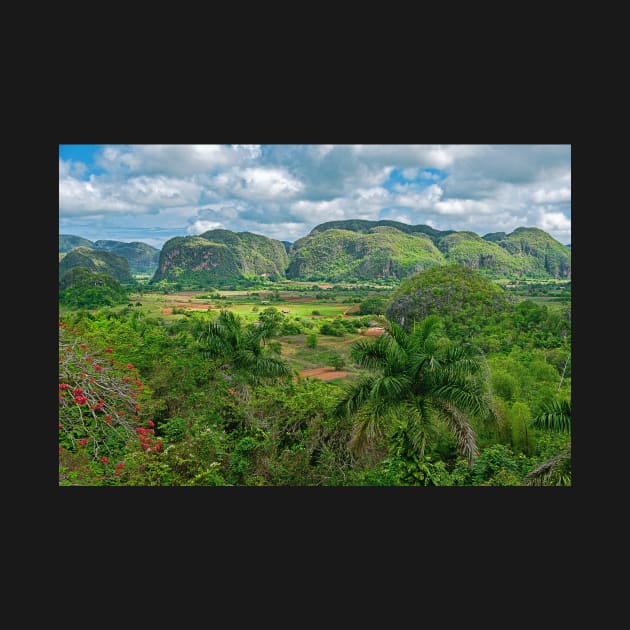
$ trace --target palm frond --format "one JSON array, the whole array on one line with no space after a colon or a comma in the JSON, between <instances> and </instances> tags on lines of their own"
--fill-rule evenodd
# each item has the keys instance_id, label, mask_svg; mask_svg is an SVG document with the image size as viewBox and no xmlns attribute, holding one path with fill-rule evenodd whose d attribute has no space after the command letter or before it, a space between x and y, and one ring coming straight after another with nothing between
<instances>
[{"instance_id":1,"label":"palm frond","mask_svg":"<svg viewBox=\"0 0 630 630\"><path fill-rule=\"evenodd\" d=\"M529 486L568 485L571 483L570 467L567 471L567 464L570 464L571 454L571 446L570 446L528 473L523 480L524 485Z\"/></svg>"},{"instance_id":2,"label":"palm frond","mask_svg":"<svg viewBox=\"0 0 630 630\"><path fill-rule=\"evenodd\" d=\"M380 418L377 409L364 409L356 418L353 427L352 435L349 444L350 452L357 453L365 451L369 444L373 443L376 438L381 435Z\"/></svg>"},{"instance_id":3,"label":"palm frond","mask_svg":"<svg viewBox=\"0 0 630 630\"><path fill-rule=\"evenodd\" d=\"M376 378L372 376L367 376L363 375L355 385L348 384L344 385L344 391L342 396L334 408L334 415L337 417L346 417L354 414L368 402Z\"/></svg>"},{"instance_id":4,"label":"palm frond","mask_svg":"<svg viewBox=\"0 0 630 630\"><path fill-rule=\"evenodd\" d=\"M389 337L398 345L403 349L409 349L411 342L411 338L404 328L397 323L392 321L393 322L388 322L384 325L385 331L385 338Z\"/></svg>"},{"instance_id":5,"label":"palm frond","mask_svg":"<svg viewBox=\"0 0 630 630\"><path fill-rule=\"evenodd\" d=\"M370 397L375 400L383 400L395 404L402 400L408 391L411 384L410 380L405 375L389 375L375 378L370 393Z\"/></svg>"},{"instance_id":6,"label":"palm frond","mask_svg":"<svg viewBox=\"0 0 630 630\"><path fill-rule=\"evenodd\" d=\"M432 391L431 398L441 399L469 414L481 418L486 416L489 412L488 401L484 393L479 391L478 384L471 382L463 386L452 383L448 383L435 387Z\"/></svg>"},{"instance_id":7,"label":"palm frond","mask_svg":"<svg viewBox=\"0 0 630 630\"><path fill-rule=\"evenodd\" d=\"M432 414L425 404L419 401L411 402L406 401L400 405L398 412L399 416L403 416L406 424L407 433L410 441L413 447L422 458L425 453L426 446L436 435L435 427L432 421Z\"/></svg>"},{"instance_id":8,"label":"palm frond","mask_svg":"<svg viewBox=\"0 0 630 630\"><path fill-rule=\"evenodd\" d=\"M275 378L291 376L292 371L287 362L279 358L271 356L267 356L257 358L252 371L255 376L265 378Z\"/></svg>"},{"instance_id":9,"label":"palm frond","mask_svg":"<svg viewBox=\"0 0 630 630\"><path fill-rule=\"evenodd\" d=\"M443 330L443 325L441 319L435 315L430 315L419 322L414 322L412 336L411 334L412 340L414 346L419 347L424 346L431 337L434 337Z\"/></svg>"},{"instance_id":10,"label":"palm frond","mask_svg":"<svg viewBox=\"0 0 630 630\"><path fill-rule=\"evenodd\" d=\"M554 401L546 405L542 412L532 419L531 424L533 428L553 431L558 432L571 432L571 407L570 402L563 400L558 401Z\"/></svg>"},{"instance_id":11,"label":"palm frond","mask_svg":"<svg viewBox=\"0 0 630 630\"><path fill-rule=\"evenodd\" d=\"M208 336L199 342L202 348L200 348L204 358L210 358L229 357L233 351L232 347L226 340L219 336Z\"/></svg>"},{"instance_id":12,"label":"palm frond","mask_svg":"<svg viewBox=\"0 0 630 630\"><path fill-rule=\"evenodd\" d=\"M447 402L441 404L442 416L445 421L451 433L455 438L458 450L461 454L467 458L469 468L473 463L473 457L477 450L475 434L467 416L459 409L455 406Z\"/></svg>"},{"instance_id":13,"label":"palm frond","mask_svg":"<svg viewBox=\"0 0 630 630\"><path fill-rule=\"evenodd\" d=\"M479 353L476 348L468 345L454 345L447 348L443 353L443 363L444 367L455 374L462 375L474 375L483 372L485 368L483 357Z\"/></svg>"},{"instance_id":14,"label":"palm frond","mask_svg":"<svg viewBox=\"0 0 630 630\"><path fill-rule=\"evenodd\" d=\"M388 343L382 336L373 341L365 340L359 340L352 345L350 355L353 361L362 367L369 369L376 369L381 368L386 364L387 358L387 349Z\"/></svg>"}]
</instances>

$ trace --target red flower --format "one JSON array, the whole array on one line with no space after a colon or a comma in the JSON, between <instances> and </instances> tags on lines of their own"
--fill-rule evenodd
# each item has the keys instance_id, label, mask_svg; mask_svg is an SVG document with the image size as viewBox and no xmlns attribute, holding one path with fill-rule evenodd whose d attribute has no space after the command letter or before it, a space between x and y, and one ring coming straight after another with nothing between
<instances>
[{"instance_id":1,"label":"red flower","mask_svg":"<svg viewBox=\"0 0 630 630\"><path fill-rule=\"evenodd\" d=\"M102 366L98 365L94 365L94 369L99 372L103 370Z\"/></svg>"},{"instance_id":2,"label":"red flower","mask_svg":"<svg viewBox=\"0 0 630 630\"><path fill-rule=\"evenodd\" d=\"M83 344L82 344L78 347L83 350L87 350L87 345Z\"/></svg>"},{"instance_id":3,"label":"red flower","mask_svg":"<svg viewBox=\"0 0 630 630\"><path fill-rule=\"evenodd\" d=\"M128 365L127 363L127 368L130 369L134 369L134 365L130 363Z\"/></svg>"},{"instance_id":4,"label":"red flower","mask_svg":"<svg viewBox=\"0 0 630 630\"><path fill-rule=\"evenodd\" d=\"M74 397L74 400L77 404L82 405L86 403L88 399L84 396L82 395L78 395Z\"/></svg>"},{"instance_id":5,"label":"red flower","mask_svg":"<svg viewBox=\"0 0 630 630\"><path fill-rule=\"evenodd\" d=\"M60 444L58 447L58 451L61 453L63 449L63 448Z\"/></svg>"},{"instance_id":6,"label":"red flower","mask_svg":"<svg viewBox=\"0 0 630 630\"><path fill-rule=\"evenodd\" d=\"M155 424L152 420L148 420L147 423L150 427L154 427L155 425Z\"/></svg>"},{"instance_id":7,"label":"red flower","mask_svg":"<svg viewBox=\"0 0 630 630\"><path fill-rule=\"evenodd\" d=\"M112 348L109 348L109 347L105 349L105 352L108 353L112 353Z\"/></svg>"},{"instance_id":8,"label":"red flower","mask_svg":"<svg viewBox=\"0 0 630 630\"><path fill-rule=\"evenodd\" d=\"M119 462L116 466L116 469L120 470L124 468L125 464L123 462Z\"/></svg>"},{"instance_id":9,"label":"red flower","mask_svg":"<svg viewBox=\"0 0 630 630\"><path fill-rule=\"evenodd\" d=\"M86 356L85 361L90 363L93 362L93 357L87 357Z\"/></svg>"},{"instance_id":10,"label":"red flower","mask_svg":"<svg viewBox=\"0 0 630 630\"><path fill-rule=\"evenodd\" d=\"M100 458L101 463L106 464L108 463L108 457L104 456Z\"/></svg>"},{"instance_id":11,"label":"red flower","mask_svg":"<svg viewBox=\"0 0 630 630\"><path fill-rule=\"evenodd\" d=\"M104 420L107 424L111 424L112 420L112 415L110 414L108 414L104 416Z\"/></svg>"},{"instance_id":12,"label":"red flower","mask_svg":"<svg viewBox=\"0 0 630 630\"><path fill-rule=\"evenodd\" d=\"M64 425L60 423L58 424L58 428L63 428Z\"/></svg>"},{"instance_id":13,"label":"red flower","mask_svg":"<svg viewBox=\"0 0 630 630\"><path fill-rule=\"evenodd\" d=\"M83 392L84 390L79 387L77 387L73 390L73 394L78 395L83 394Z\"/></svg>"},{"instance_id":14,"label":"red flower","mask_svg":"<svg viewBox=\"0 0 630 630\"><path fill-rule=\"evenodd\" d=\"M59 389L63 390L67 390L70 389L70 385L66 383L63 383L59 384Z\"/></svg>"},{"instance_id":15,"label":"red flower","mask_svg":"<svg viewBox=\"0 0 630 630\"><path fill-rule=\"evenodd\" d=\"M82 440L78 440L77 443L79 446L83 446L89 443L89 439L80 439Z\"/></svg>"}]
</instances>

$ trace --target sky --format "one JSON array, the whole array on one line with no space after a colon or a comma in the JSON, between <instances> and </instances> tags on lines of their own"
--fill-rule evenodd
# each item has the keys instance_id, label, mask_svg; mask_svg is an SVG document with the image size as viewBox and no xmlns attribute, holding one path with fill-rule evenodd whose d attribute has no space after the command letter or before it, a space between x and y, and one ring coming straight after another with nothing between
<instances>
[{"instance_id":1,"label":"sky","mask_svg":"<svg viewBox=\"0 0 630 630\"><path fill-rule=\"evenodd\" d=\"M199 234L214 228L251 232L290 242L308 234L313 227L327 221L348 219L393 220L415 225L422 224L441 230L469 230L482 236L491 232L510 232L519 227L540 227L562 243L571 243L571 145L242 145L89 145L59 145L59 232L96 240L142 241L159 248L171 237Z\"/></svg>"}]
</instances>

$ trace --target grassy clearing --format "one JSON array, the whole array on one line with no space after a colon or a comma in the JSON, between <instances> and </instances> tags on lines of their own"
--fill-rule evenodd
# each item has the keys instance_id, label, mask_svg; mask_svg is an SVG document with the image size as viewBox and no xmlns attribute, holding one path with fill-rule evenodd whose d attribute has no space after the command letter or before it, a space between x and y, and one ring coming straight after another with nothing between
<instances>
[{"instance_id":1,"label":"grassy clearing","mask_svg":"<svg viewBox=\"0 0 630 630\"><path fill-rule=\"evenodd\" d=\"M335 337L322 335L318 335L318 346L313 349L306 347L306 335L299 335L278 337L282 350L281 354L289 363L294 370L299 371L330 366L330 358L332 354L337 354L345 360L343 371L348 373L348 379L358 376L360 370L355 367L350 357L352 343L363 337L359 334L342 337Z\"/></svg>"}]
</instances>

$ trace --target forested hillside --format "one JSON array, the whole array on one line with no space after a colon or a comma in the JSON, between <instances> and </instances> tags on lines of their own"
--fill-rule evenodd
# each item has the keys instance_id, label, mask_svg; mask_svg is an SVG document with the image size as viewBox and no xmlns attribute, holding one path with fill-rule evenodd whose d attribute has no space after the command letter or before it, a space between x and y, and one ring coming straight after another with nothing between
<instances>
[{"instance_id":1,"label":"forested hillside","mask_svg":"<svg viewBox=\"0 0 630 630\"><path fill-rule=\"evenodd\" d=\"M247 232L234 232L222 229L212 230L197 236L178 237L168 240L161 251L144 243L101 240L93 242L71 235L59 235L60 265L74 248L81 247L60 269L64 270L80 264L93 271L103 269L98 257L86 255L85 248L104 250L127 259L130 274L152 274L152 283L173 283L182 288L208 288L243 284L259 278L338 282L381 281L396 283L420 271L435 266L461 264L481 272L491 278L548 278L569 279L571 275L571 250L538 228L518 228L509 234L498 232L481 236L469 231L440 231L424 225L409 225L393 221L346 220L319 224L308 235L290 243Z\"/></svg>"},{"instance_id":2,"label":"forested hillside","mask_svg":"<svg viewBox=\"0 0 630 630\"><path fill-rule=\"evenodd\" d=\"M149 273L153 274L156 270L159 258L159 250L156 248L146 243L137 241L131 242L126 242L111 240L98 240L94 242L84 238L72 235L59 234L59 255L64 254L70 251L76 247L85 247L95 249L101 249L115 254L124 258L128 261L131 273Z\"/></svg>"},{"instance_id":3,"label":"forested hillside","mask_svg":"<svg viewBox=\"0 0 630 630\"><path fill-rule=\"evenodd\" d=\"M496 284L471 267L459 265L429 266L394 289L366 284L290 283L258 278L250 290L200 292L151 291L148 284L107 308L92 308L83 301L98 290L117 290L107 277L79 268L69 270L60 283L59 361L59 485L134 486L524 486L571 484L571 329L570 284L566 280ZM255 239L235 241L230 233L180 241L178 256L190 245L199 262L235 252L253 261L275 247L250 252ZM387 239L390 227L363 236ZM402 235L427 244L427 235Z\"/></svg>"},{"instance_id":4,"label":"forested hillside","mask_svg":"<svg viewBox=\"0 0 630 630\"><path fill-rule=\"evenodd\" d=\"M72 249L67 253L59 263L59 277L60 279L70 270L76 267L81 267L93 272L106 273L115 279L120 282L134 282L127 259L104 250L89 248L80 246Z\"/></svg>"},{"instance_id":5,"label":"forested hillside","mask_svg":"<svg viewBox=\"0 0 630 630\"><path fill-rule=\"evenodd\" d=\"M277 279L284 277L288 261L286 249L280 241L262 236L245 232L235 233L228 230L211 230L198 236L178 237L167 241L160 253L159 266L152 281L157 282L164 279L178 281L194 280L212 286L240 279L242 277L266 277Z\"/></svg>"}]
</instances>

